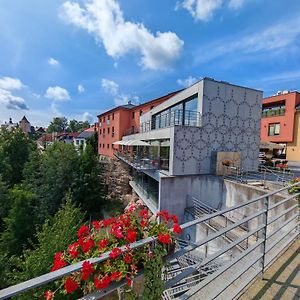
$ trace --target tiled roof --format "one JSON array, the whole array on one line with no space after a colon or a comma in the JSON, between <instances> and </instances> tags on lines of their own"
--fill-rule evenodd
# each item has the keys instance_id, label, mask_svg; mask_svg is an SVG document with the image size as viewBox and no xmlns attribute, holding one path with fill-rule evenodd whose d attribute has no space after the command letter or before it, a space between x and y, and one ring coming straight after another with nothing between
<instances>
[{"instance_id":1,"label":"tiled roof","mask_svg":"<svg viewBox=\"0 0 300 300\"><path fill-rule=\"evenodd\" d=\"M91 137L94 133L94 131L85 131L87 130L83 131L75 138L80 138L85 139Z\"/></svg>"}]
</instances>

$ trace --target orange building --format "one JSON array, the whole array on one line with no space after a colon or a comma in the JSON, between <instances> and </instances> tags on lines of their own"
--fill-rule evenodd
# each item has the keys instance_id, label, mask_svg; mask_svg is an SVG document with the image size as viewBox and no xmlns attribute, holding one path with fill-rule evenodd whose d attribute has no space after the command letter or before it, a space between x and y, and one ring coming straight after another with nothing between
<instances>
[{"instance_id":1,"label":"orange building","mask_svg":"<svg viewBox=\"0 0 300 300\"><path fill-rule=\"evenodd\" d=\"M151 109L165 101L180 91L176 91L171 93L139 105L134 105L130 103L116 107L97 116L98 118L98 153L102 156L113 158L114 156L114 147L113 143L121 140L124 135L134 134L139 132L140 124L140 117Z\"/></svg>"},{"instance_id":2,"label":"orange building","mask_svg":"<svg viewBox=\"0 0 300 300\"><path fill-rule=\"evenodd\" d=\"M273 96L263 99L262 109L261 130L261 141L267 141L282 144L286 147L286 159L291 160L300 160L300 130L299 128L300 124L299 120L300 116L300 92L291 92L285 91Z\"/></svg>"}]
</instances>

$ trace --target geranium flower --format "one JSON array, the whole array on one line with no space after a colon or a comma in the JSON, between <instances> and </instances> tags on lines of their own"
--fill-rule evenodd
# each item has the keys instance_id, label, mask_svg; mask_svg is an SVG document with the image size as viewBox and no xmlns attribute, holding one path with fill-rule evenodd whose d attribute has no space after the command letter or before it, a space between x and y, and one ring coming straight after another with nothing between
<instances>
[{"instance_id":1,"label":"geranium flower","mask_svg":"<svg viewBox=\"0 0 300 300\"><path fill-rule=\"evenodd\" d=\"M127 232L126 240L131 243L132 243L136 241L136 238L137 234L135 230L129 229Z\"/></svg>"},{"instance_id":2,"label":"geranium flower","mask_svg":"<svg viewBox=\"0 0 300 300\"><path fill-rule=\"evenodd\" d=\"M94 284L97 289L104 289L108 287L111 281L110 277L107 275L105 275L102 279L96 278L94 280Z\"/></svg>"},{"instance_id":3,"label":"geranium flower","mask_svg":"<svg viewBox=\"0 0 300 300\"><path fill-rule=\"evenodd\" d=\"M110 277L111 280L114 281L119 281L122 277L122 273L120 271L116 271L112 273Z\"/></svg>"},{"instance_id":4,"label":"geranium flower","mask_svg":"<svg viewBox=\"0 0 300 300\"><path fill-rule=\"evenodd\" d=\"M96 230L103 226L103 222L101 221L93 221L92 224L94 229Z\"/></svg>"},{"instance_id":5,"label":"geranium flower","mask_svg":"<svg viewBox=\"0 0 300 300\"><path fill-rule=\"evenodd\" d=\"M143 220L142 219L141 223L140 223L142 228L144 228L148 226L148 222Z\"/></svg>"},{"instance_id":6,"label":"geranium flower","mask_svg":"<svg viewBox=\"0 0 300 300\"><path fill-rule=\"evenodd\" d=\"M83 261L82 270L82 277L81 277L83 281L86 281L90 275L94 272L94 268L92 264L90 262L86 261L84 263Z\"/></svg>"},{"instance_id":7,"label":"geranium flower","mask_svg":"<svg viewBox=\"0 0 300 300\"><path fill-rule=\"evenodd\" d=\"M108 240L105 238L104 238L98 243L98 247L100 250L107 247L108 243Z\"/></svg>"},{"instance_id":8,"label":"geranium flower","mask_svg":"<svg viewBox=\"0 0 300 300\"><path fill-rule=\"evenodd\" d=\"M74 243L70 245L69 245L68 249L68 253L71 255L72 259L75 259L80 254L78 250L79 244L80 243L76 242Z\"/></svg>"},{"instance_id":9,"label":"geranium flower","mask_svg":"<svg viewBox=\"0 0 300 300\"><path fill-rule=\"evenodd\" d=\"M52 268L51 267L51 272L62 268L66 266L67 264L63 258L63 256L61 252L59 252L55 254L54 264Z\"/></svg>"},{"instance_id":10,"label":"geranium flower","mask_svg":"<svg viewBox=\"0 0 300 300\"><path fill-rule=\"evenodd\" d=\"M162 211L157 213L157 216L161 216L163 220L167 222L169 219L169 215L167 211L166 210L162 210Z\"/></svg>"},{"instance_id":11,"label":"geranium flower","mask_svg":"<svg viewBox=\"0 0 300 300\"><path fill-rule=\"evenodd\" d=\"M144 210L141 210L139 214L141 218L142 217L144 219L148 219L149 215L148 216L148 211L146 209L142 209Z\"/></svg>"},{"instance_id":12,"label":"geranium flower","mask_svg":"<svg viewBox=\"0 0 300 300\"><path fill-rule=\"evenodd\" d=\"M86 225L82 226L81 226L78 231L77 234L79 238L83 236L87 236L90 232L88 226L84 226Z\"/></svg>"},{"instance_id":13,"label":"geranium flower","mask_svg":"<svg viewBox=\"0 0 300 300\"><path fill-rule=\"evenodd\" d=\"M108 227L109 226L115 222L115 218L113 217L105 220L103 220L103 223L104 227Z\"/></svg>"},{"instance_id":14,"label":"geranium flower","mask_svg":"<svg viewBox=\"0 0 300 300\"><path fill-rule=\"evenodd\" d=\"M44 295L44 296L46 300L50 300L54 299L54 292L53 292L49 290L45 292Z\"/></svg>"},{"instance_id":15,"label":"geranium flower","mask_svg":"<svg viewBox=\"0 0 300 300\"><path fill-rule=\"evenodd\" d=\"M128 254L127 253L124 257L124 261L126 264L130 264L132 260L130 255Z\"/></svg>"},{"instance_id":16,"label":"geranium flower","mask_svg":"<svg viewBox=\"0 0 300 300\"><path fill-rule=\"evenodd\" d=\"M129 286L133 285L132 284L132 279L128 277L126 277L127 281L126 285Z\"/></svg>"},{"instance_id":17,"label":"geranium flower","mask_svg":"<svg viewBox=\"0 0 300 300\"><path fill-rule=\"evenodd\" d=\"M159 234L158 237L158 239L161 243L166 244L170 244L171 242L171 238L169 234Z\"/></svg>"},{"instance_id":18,"label":"geranium flower","mask_svg":"<svg viewBox=\"0 0 300 300\"><path fill-rule=\"evenodd\" d=\"M109 255L110 258L115 259L122 253L122 250L116 247L117 248L114 248L112 249L110 254Z\"/></svg>"},{"instance_id":19,"label":"geranium flower","mask_svg":"<svg viewBox=\"0 0 300 300\"><path fill-rule=\"evenodd\" d=\"M178 217L175 215L171 215L170 218L172 219L174 223L178 223Z\"/></svg>"},{"instance_id":20,"label":"geranium flower","mask_svg":"<svg viewBox=\"0 0 300 300\"><path fill-rule=\"evenodd\" d=\"M82 249L83 252L86 253L90 252L91 248L92 248L96 245L95 244L93 240L89 238L90 239L88 239L83 242Z\"/></svg>"},{"instance_id":21,"label":"geranium flower","mask_svg":"<svg viewBox=\"0 0 300 300\"><path fill-rule=\"evenodd\" d=\"M64 287L67 293L68 294L69 294L76 290L79 286L75 280L74 280L70 277L68 277L65 282Z\"/></svg>"},{"instance_id":22,"label":"geranium flower","mask_svg":"<svg viewBox=\"0 0 300 300\"><path fill-rule=\"evenodd\" d=\"M182 229L176 222L173 226L173 232L179 234L183 233L182 232Z\"/></svg>"}]
</instances>

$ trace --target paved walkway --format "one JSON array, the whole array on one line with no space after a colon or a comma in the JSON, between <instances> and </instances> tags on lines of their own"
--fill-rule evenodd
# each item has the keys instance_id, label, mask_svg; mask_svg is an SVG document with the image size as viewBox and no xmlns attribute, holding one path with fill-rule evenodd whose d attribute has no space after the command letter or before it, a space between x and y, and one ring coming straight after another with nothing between
<instances>
[{"instance_id":1,"label":"paved walkway","mask_svg":"<svg viewBox=\"0 0 300 300\"><path fill-rule=\"evenodd\" d=\"M257 300L296 300L300 299L300 238L298 238L278 260L267 270L262 279L258 279L238 300L248 300L252 299Z\"/></svg>"}]
</instances>

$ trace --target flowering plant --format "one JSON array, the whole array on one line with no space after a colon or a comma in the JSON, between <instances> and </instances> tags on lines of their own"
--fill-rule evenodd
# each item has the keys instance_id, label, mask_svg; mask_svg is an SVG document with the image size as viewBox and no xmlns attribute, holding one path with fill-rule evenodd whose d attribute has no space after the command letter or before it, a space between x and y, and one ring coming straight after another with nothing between
<instances>
[{"instance_id":1,"label":"flowering plant","mask_svg":"<svg viewBox=\"0 0 300 300\"><path fill-rule=\"evenodd\" d=\"M46 291L44 295L47 300L51 300L61 295L65 298L69 293L73 300L74 296L79 297L93 292L98 289L107 289L112 282L118 282L124 279L129 287L132 288L132 281L140 269L149 269L149 261L153 260L159 262L153 267L157 270L158 265L160 269L162 265L161 257L167 254L167 246L174 242L174 235L183 232L178 223L178 219L175 215L171 215L166 211L161 211L155 216L151 216L147 209L140 205L132 204L125 211L122 215L104 220L97 221L93 221L91 228L85 225L79 228L77 240L69 246L67 250L55 254L54 263L51 272L72 264L95 257L99 257L104 253L110 251L109 258L103 262L98 264L92 264L88 261L83 262L81 270L74 273L58 282L56 291ZM152 236L157 236L157 242L154 248L149 244L143 246L135 249L131 249L129 244L134 242ZM160 218L159 224L156 218ZM150 274L154 272L147 272Z\"/></svg>"}]
</instances>

